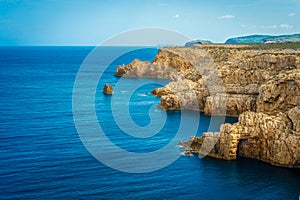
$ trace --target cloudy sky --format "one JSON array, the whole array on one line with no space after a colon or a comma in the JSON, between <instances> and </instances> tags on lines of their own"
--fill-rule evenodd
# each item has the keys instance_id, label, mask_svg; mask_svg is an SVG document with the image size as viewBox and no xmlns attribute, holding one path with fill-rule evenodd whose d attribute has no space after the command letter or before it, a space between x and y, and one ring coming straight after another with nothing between
<instances>
[{"instance_id":1,"label":"cloudy sky","mask_svg":"<svg viewBox=\"0 0 300 200\"><path fill-rule=\"evenodd\" d=\"M95 0L86 0L86 1L74 0L0 0L0 45L96 45L113 35L129 30L146 27L156 27L174 30L184 34L191 38L198 39L206 39L216 42L223 42L229 37L253 34L270 34L274 35L292 33L300 33L300 0L216 0L212 1L196 0L124 0L120 1L114 0L109 1Z\"/></svg>"}]
</instances>

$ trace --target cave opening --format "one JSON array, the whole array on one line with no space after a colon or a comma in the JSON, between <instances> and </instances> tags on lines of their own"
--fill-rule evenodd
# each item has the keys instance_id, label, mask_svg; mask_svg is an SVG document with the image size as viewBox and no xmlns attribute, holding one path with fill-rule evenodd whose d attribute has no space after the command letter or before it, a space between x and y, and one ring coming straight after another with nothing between
<instances>
[{"instance_id":1,"label":"cave opening","mask_svg":"<svg viewBox=\"0 0 300 200\"><path fill-rule=\"evenodd\" d=\"M237 152L236 153L237 157L242 157L243 155L243 150L245 146L248 139L249 138L241 138L243 139L239 139L237 147Z\"/></svg>"}]
</instances>

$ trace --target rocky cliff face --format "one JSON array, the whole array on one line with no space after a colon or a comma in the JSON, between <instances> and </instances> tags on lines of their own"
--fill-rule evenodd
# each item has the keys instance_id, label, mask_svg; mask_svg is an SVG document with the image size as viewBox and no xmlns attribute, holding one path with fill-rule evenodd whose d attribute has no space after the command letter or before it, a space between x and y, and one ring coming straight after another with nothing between
<instances>
[{"instance_id":1,"label":"rocky cliff face","mask_svg":"<svg viewBox=\"0 0 300 200\"><path fill-rule=\"evenodd\" d=\"M237 155L258 159L276 165L291 167L300 167L300 115L299 111L300 99L300 51L288 49L267 49L263 50L243 45L204 45L203 48L197 47L171 47L161 49L151 64L135 60L131 64L118 68L117 74L132 76L167 78L171 80L165 87L155 89L152 94L162 97L159 106L166 110L178 110L183 109L198 110L209 114L224 114L220 108L224 107L226 115L239 116L239 122L233 125L226 124L222 126L219 133L205 133L199 138L191 138L189 142L183 142L182 145L200 154L206 154L210 156L229 160L236 159Z\"/></svg>"},{"instance_id":2,"label":"rocky cliff face","mask_svg":"<svg viewBox=\"0 0 300 200\"><path fill-rule=\"evenodd\" d=\"M261 86L259 92L257 99L257 111L269 114L273 114L281 112L286 112L292 108L296 107L296 106L300 105L300 72L299 68L294 70L291 70L280 73L272 78Z\"/></svg>"},{"instance_id":3,"label":"rocky cliff face","mask_svg":"<svg viewBox=\"0 0 300 200\"><path fill-rule=\"evenodd\" d=\"M240 115L238 123L232 125L230 124L223 124L219 133L205 133L200 137L191 137L189 142L181 142L182 145L189 150L202 154L209 153L207 154L212 157L230 160L236 159L238 155L241 156L257 159L279 166L300 168L300 134L297 130L299 127L300 112L299 111L300 107L296 107L285 113L279 113L276 115L268 115L263 113L247 112ZM203 143L205 141L207 146L214 145L214 148L208 150L207 153ZM214 142L217 140L216 145Z\"/></svg>"}]
</instances>

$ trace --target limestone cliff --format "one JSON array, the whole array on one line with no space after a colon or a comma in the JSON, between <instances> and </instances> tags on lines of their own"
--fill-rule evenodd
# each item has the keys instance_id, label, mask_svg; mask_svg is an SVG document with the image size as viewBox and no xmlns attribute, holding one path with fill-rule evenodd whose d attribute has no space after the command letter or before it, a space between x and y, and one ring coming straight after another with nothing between
<instances>
[{"instance_id":1,"label":"limestone cliff","mask_svg":"<svg viewBox=\"0 0 300 200\"><path fill-rule=\"evenodd\" d=\"M164 87L153 90L152 94L161 97L159 106L166 110L178 110L183 109L198 110L208 114L223 114L221 107L224 106L227 115L234 116L239 116L239 122L233 125L226 124L222 126L219 133L205 133L199 138L192 137L189 142L181 142L185 147L200 154L207 152L209 156L229 160L236 159L237 155L258 159L276 165L291 167L300 167L300 107L300 50L294 49L265 46L243 45L202 45L202 47L175 47L161 48L152 63L135 60L129 65L119 67L116 74L131 76L166 78L170 79L170 83Z\"/></svg>"},{"instance_id":2,"label":"limestone cliff","mask_svg":"<svg viewBox=\"0 0 300 200\"><path fill-rule=\"evenodd\" d=\"M205 140L208 146L210 146L209 142L215 142L214 137L217 141L212 150L209 149L209 156L228 160L232 160L236 159L238 155L250 158L258 159L262 161L270 163L279 166L300 168L300 142L299 123L300 107L296 107L285 113L279 113L276 115L268 115L263 113L247 112L240 115L238 123L232 125L230 124L223 124L219 133L205 133L200 137L191 137L188 142L180 142L187 149L197 153L206 152L203 148L203 141Z\"/></svg>"}]
</instances>

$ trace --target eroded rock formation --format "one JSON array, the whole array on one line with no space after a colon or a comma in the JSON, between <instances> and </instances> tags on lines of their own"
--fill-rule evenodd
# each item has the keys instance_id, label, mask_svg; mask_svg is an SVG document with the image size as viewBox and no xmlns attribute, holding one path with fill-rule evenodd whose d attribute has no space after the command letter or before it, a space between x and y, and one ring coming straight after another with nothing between
<instances>
[{"instance_id":1,"label":"eroded rock formation","mask_svg":"<svg viewBox=\"0 0 300 200\"><path fill-rule=\"evenodd\" d=\"M223 124L219 133L205 133L200 137L191 137L188 142L181 142L181 145L190 150L196 153L203 154L208 153L208 156L229 160L234 160L238 155L250 158L258 159L262 161L270 163L274 165L288 167L295 167L300 168L300 136L299 131L300 107L296 107L285 113L279 113L276 115L268 115L263 113L247 112L240 115L238 123L232 124ZM208 152L203 145L204 141L209 148L213 144L213 148L208 149Z\"/></svg>"},{"instance_id":2,"label":"eroded rock formation","mask_svg":"<svg viewBox=\"0 0 300 200\"><path fill-rule=\"evenodd\" d=\"M161 49L152 63L134 60L130 65L119 67L116 74L132 76L166 78L172 80L166 86L153 90L152 94L161 97L159 106L165 110L178 110L183 109L198 110L208 114L224 114L220 108L224 107L227 115L240 117L238 123L232 125L228 124L222 125L219 133L204 133L200 138L192 137L189 142L181 142L186 148L200 154L207 154L213 157L230 160L236 159L238 155L261 160L276 165L288 167L300 167L300 107L300 50L284 49L264 49L254 48L244 45L204 45L203 48L197 47L170 47Z\"/></svg>"},{"instance_id":3,"label":"eroded rock formation","mask_svg":"<svg viewBox=\"0 0 300 200\"><path fill-rule=\"evenodd\" d=\"M279 74L272 78L260 87L259 95L257 99L257 111L270 114L274 114L280 112L285 112L292 108L300 104L300 68L295 70L291 70L283 72Z\"/></svg>"},{"instance_id":4,"label":"eroded rock formation","mask_svg":"<svg viewBox=\"0 0 300 200\"><path fill-rule=\"evenodd\" d=\"M108 84L105 84L103 89L103 93L105 94L109 94L109 95L113 94L113 86Z\"/></svg>"}]
</instances>

